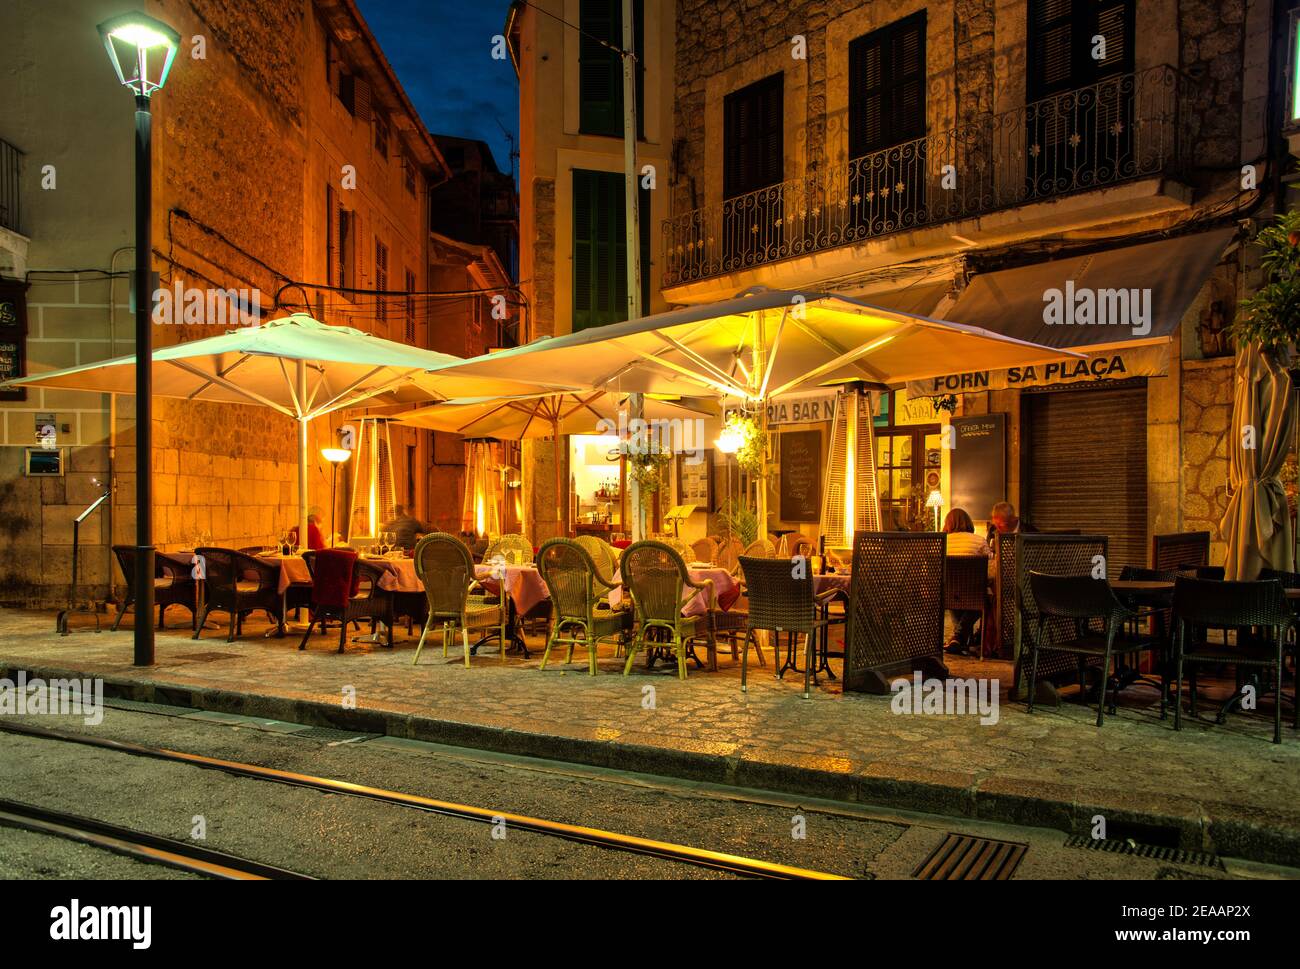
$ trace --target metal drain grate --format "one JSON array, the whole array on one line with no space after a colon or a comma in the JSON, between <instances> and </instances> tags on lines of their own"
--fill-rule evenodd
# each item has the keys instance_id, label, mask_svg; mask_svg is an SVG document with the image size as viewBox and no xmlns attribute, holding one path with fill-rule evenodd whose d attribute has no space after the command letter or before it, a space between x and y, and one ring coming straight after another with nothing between
<instances>
[{"instance_id":1,"label":"metal drain grate","mask_svg":"<svg viewBox=\"0 0 1300 969\"><path fill-rule=\"evenodd\" d=\"M1020 863L1028 848L1026 844L1007 842L949 833L945 838L912 875L920 880L1008 880Z\"/></svg>"},{"instance_id":2,"label":"metal drain grate","mask_svg":"<svg viewBox=\"0 0 1300 969\"><path fill-rule=\"evenodd\" d=\"M1160 861L1214 868L1221 871L1226 870L1218 856L1208 853L1189 851L1175 848L1142 844L1132 841L1113 839L1097 839L1081 836L1072 836L1065 841L1066 847L1072 847L1130 855Z\"/></svg>"}]
</instances>

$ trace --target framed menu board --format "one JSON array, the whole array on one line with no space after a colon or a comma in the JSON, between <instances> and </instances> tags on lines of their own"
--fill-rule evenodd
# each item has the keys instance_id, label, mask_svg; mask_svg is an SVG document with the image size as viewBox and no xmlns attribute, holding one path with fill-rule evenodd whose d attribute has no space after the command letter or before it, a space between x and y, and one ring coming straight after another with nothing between
<instances>
[{"instance_id":1,"label":"framed menu board","mask_svg":"<svg viewBox=\"0 0 1300 969\"><path fill-rule=\"evenodd\" d=\"M25 299L26 283L0 283L0 382L26 375L26 310ZM26 399L26 389L0 391L0 400L13 401Z\"/></svg>"},{"instance_id":2,"label":"framed menu board","mask_svg":"<svg viewBox=\"0 0 1300 969\"><path fill-rule=\"evenodd\" d=\"M714 511L713 461L714 455L712 449L703 449L698 457L682 454L677 455L677 505L693 505L707 512Z\"/></svg>"},{"instance_id":3,"label":"framed menu board","mask_svg":"<svg viewBox=\"0 0 1300 969\"><path fill-rule=\"evenodd\" d=\"M821 451L822 430L818 429L784 432L779 437L780 521L802 523L819 521L821 509L822 458Z\"/></svg>"}]
</instances>

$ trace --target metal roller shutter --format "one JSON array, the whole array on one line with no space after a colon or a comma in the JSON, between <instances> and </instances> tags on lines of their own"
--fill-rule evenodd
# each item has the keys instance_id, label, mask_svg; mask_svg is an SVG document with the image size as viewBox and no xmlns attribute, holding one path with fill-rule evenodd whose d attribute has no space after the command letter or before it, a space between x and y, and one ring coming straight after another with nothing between
<instances>
[{"instance_id":1,"label":"metal roller shutter","mask_svg":"<svg viewBox=\"0 0 1300 969\"><path fill-rule=\"evenodd\" d=\"M1114 579L1123 565L1147 565L1146 389L1144 385L1121 388L1027 394L1025 484L1024 516L1036 527L1045 531L1079 529L1083 534L1108 535L1108 573Z\"/></svg>"}]
</instances>

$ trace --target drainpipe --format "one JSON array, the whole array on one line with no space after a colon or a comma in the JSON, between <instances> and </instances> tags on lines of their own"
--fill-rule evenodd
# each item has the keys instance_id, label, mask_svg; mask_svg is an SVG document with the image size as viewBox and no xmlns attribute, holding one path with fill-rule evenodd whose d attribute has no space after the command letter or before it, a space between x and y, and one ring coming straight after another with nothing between
<instances>
[{"instance_id":1,"label":"drainpipe","mask_svg":"<svg viewBox=\"0 0 1300 969\"><path fill-rule=\"evenodd\" d=\"M112 546L115 541L115 514L117 477L116 462L117 432L117 394L109 394L108 456L107 483L111 493L105 511L107 538L105 545L106 573L108 577L108 594L117 603L117 585L113 568ZM125 253L134 253L135 246L118 247L112 254L110 260L109 303L109 359L116 357L116 306L115 289L118 257Z\"/></svg>"}]
</instances>

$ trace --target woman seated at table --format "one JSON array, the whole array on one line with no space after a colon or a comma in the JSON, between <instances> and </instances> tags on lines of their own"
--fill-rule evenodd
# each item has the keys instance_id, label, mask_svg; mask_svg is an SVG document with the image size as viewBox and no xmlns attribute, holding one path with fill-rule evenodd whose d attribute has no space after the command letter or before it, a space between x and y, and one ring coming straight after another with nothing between
<instances>
[{"instance_id":1,"label":"woman seated at table","mask_svg":"<svg viewBox=\"0 0 1300 969\"><path fill-rule=\"evenodd\" d=\"M317 551L327 548L319 525L321 518L321 512L319 508L314 507L308 510L308 541L307 546L309 550ZM295 547L299 547L298 536L299 530L296 525L289 530L289 541Z\"/></svg>"},{"instance_id":2,"label":"woman seated at table","mask_svg":"<svg viewBox=\"0 0 1300 969\"><path fill-rule=\"evenodd\" d=\"M943 530L947 535L947 556L982 556L990 560L990 573L992 568L993 551L984 538L976 534L972 519L964 509L954 508L946 515ZM945 647L948 653L962 655L970 652L973 637L974 625L980 614L973 610L951 610L956 637Z\"/></svg>"}]
</instances>

